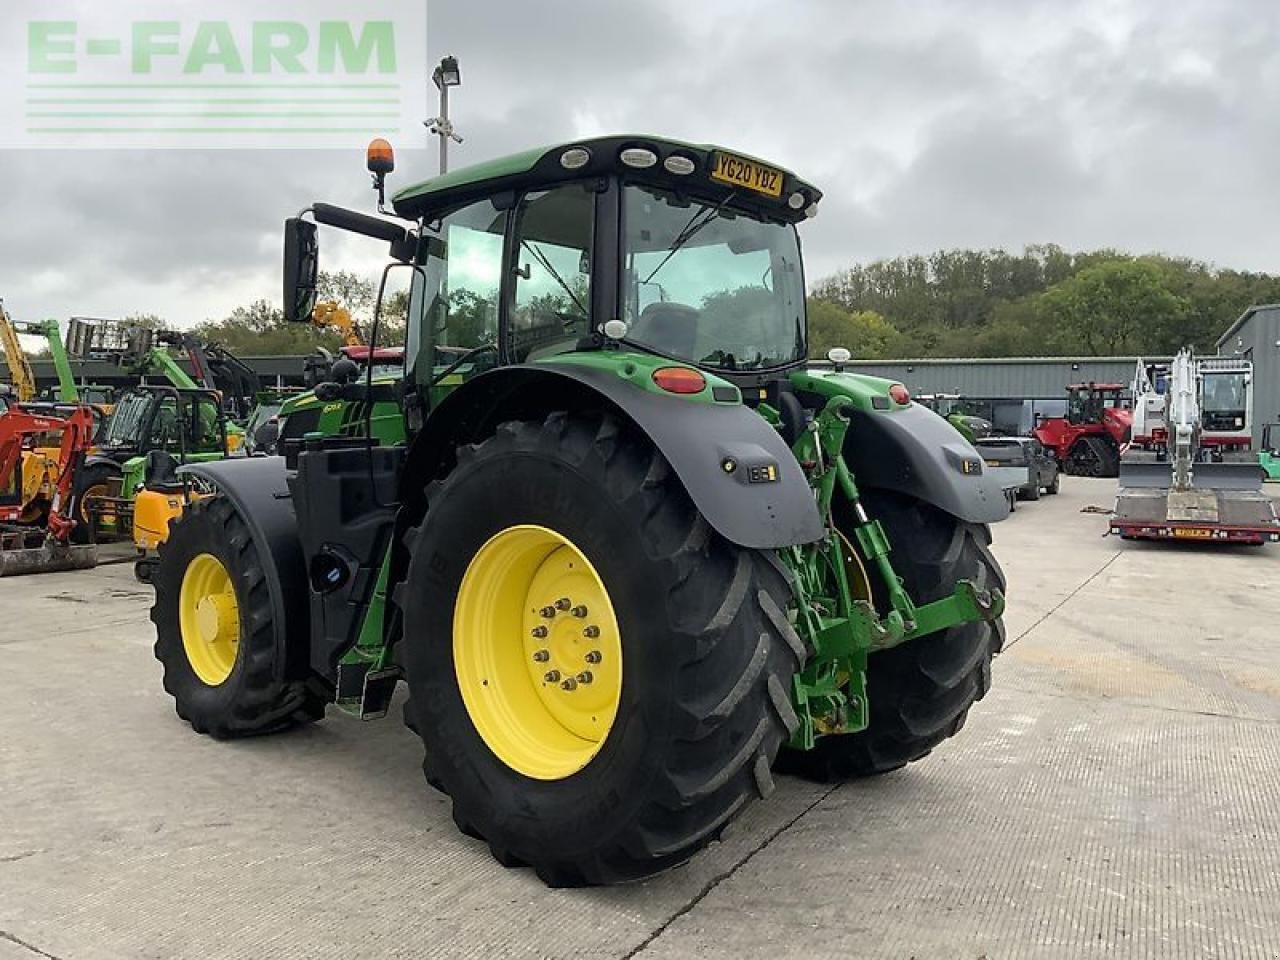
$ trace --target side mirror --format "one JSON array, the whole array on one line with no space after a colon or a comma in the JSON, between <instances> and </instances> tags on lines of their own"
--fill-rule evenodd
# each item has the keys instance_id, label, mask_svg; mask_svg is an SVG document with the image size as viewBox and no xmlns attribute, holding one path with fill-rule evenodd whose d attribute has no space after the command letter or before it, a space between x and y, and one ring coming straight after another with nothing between
<instances>
[{"instance_id":1,"label":"side mirror","mask_svg":"<svg viewBox=\"0 0 1280 960\"><path fill-rule=\"evenodd\" d=\"M292 322L307 323L311 321L317 298L318 258L319 254L316 224L299 218L291 218L285 222L283 277L283 303L286 320Z\"/></svg>"}]
</instances>

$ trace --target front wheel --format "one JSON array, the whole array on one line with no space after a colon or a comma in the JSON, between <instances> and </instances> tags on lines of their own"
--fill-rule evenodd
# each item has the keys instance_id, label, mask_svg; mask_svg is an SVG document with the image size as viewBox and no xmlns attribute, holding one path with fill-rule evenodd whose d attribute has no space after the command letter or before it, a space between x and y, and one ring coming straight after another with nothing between
<instances>
[{"instance_id":1,"label":"front wheel","mask_svg":"<svg viewBox=\"0 0 1280 960\"><path fill-rule=\"evenodd\" d=\"M811 751L784 750L779 769L828 782L888 772L921 758L961 729L971 706L985 695L991 684L991 662L1004 643L1004 626L1000 620L964 623L870 655L866 688L870 706L870 726L859 733L821 737ZM989 547L991 536L986 525L965 523L923 502L901 495L875 490L865 492L863 502L869 514L881 521L892 548L890 560L917 605L950 596L958 580L969 579L981 590L1005 589L1005 578ZM885 610L886 599L882 584L873 581L872 592L878 609Z\"/></svg>"},{"instance_id":2,"label":"front wheel","mask_svg":"<svg viewBox=\"0 0 1280 960\"><path fill-rule=\"evenodd\" d=\"M284 656L276 631L278 617L257 547L243 519L229 499L219 496L193 501L171 526L168 540L160 545L158 562L148 571L156 594L150 616L156 628L155 656L164 667L163 686L174 699L176 712L198 732L222 739L268 732L321 718L326 702L302 682L282 680Z\"/></svg>"},{"instance_id":3,"label":"front wheel","mask_svg":"<svg viewBox=\"0 0 1280 960\"><path fill-rule=\"evenodd\" d=\"M798 725L787 691L806 654L786 615L790 588L772 556L734 546L710 529L659 452L643 434L612 419L553 414L542 422L505 423L480 446L460 449L458 467L428 491L428 515L411 542L412 556L401 598L410 702L405 716L424 741L427 781L450 795L459 829L485 840L503 865L529 865L552 886L619 882L644 877L685 861L715 838L746 802L773 789L770 768L777 751Z\"/></svg>"}]
</instances>

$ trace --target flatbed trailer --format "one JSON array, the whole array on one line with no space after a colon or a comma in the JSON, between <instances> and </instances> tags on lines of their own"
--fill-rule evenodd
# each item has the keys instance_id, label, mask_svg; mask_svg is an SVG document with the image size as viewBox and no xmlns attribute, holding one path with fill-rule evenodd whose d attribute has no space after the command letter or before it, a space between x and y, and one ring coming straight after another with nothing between
<instances>
[{"instance_id":1,"label":"flatbed trailer","mask_svg":"<svg viewBox=\"0 0 1280 960\"><path fill-rule=\"evenodd\" d=\"M1280 541L1280 530L1273 499L1261 491L1263 473L1255 453L1223 454L1223 460L1195 462L1192 466L1193 486L1189 489L1174 489L1171 485L1171 469L1168 460L1151 451L1127 451L1121 465L1121 482L1109 531L1127 539L1188 540L1258 544Z\"/></svg>"}]
</instances>

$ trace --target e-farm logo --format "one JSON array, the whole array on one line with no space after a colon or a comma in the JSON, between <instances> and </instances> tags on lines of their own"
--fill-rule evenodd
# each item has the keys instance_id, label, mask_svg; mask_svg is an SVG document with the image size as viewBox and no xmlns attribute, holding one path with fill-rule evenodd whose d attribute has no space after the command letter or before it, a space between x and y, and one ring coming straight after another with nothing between
<instances>
[{"instance_id":1,"label":"e-farm logo","mask_svg":"<svg viewBox=\"0 0 1280 960\"><path fill-rule=\"evenodd\" d=\"M0 147L275 148L358 146L372 136L417 131L426 112L426 0L372 0L355 5L346 0L229 0L215 5L184 0L111 3L109 14L100 3L18 1L0 30Z\"/></svg>"}]
</instances>

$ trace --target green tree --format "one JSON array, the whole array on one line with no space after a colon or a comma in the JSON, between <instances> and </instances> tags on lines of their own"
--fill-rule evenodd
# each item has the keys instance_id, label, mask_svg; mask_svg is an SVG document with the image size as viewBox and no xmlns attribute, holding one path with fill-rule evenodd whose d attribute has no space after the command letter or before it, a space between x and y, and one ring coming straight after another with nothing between
<instances>
[{"instance_id":1,"label":"green tree","mask_svg":"<svg viewBox=\"0 0 1280 960\"><path fill-rule=\"evenodd\" d=\"M1048 338L1062 350L1093 355L1143 354L1155 341L1155 332L1161 328L1178 328L1190 310L1189 300L1170 291L1165 283L1165 273L1158 264L1148 260L1112 260L1088 267L1050 289L1040 297L1039 308Z\"/></svg>"},{"instance_id":2,"label":"green tree","mask_svg":"<svg viewBox=\"0 0 1280 960\"><path fill-rule=\"evenodd\" d=\"M855 359L881 359L894 354L901 349L901 335L884 317L872 310L848 311L831 301L809 298L808 306L809 355L816 358L824 357L831 348L841 346L849 349Z\"/></svg>"}]
</instances>

